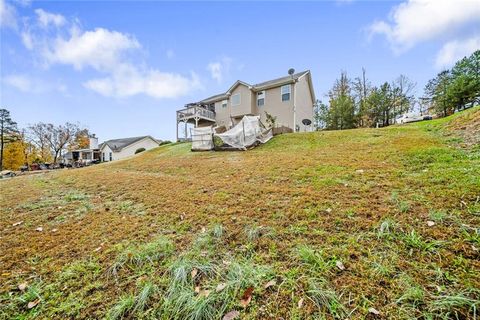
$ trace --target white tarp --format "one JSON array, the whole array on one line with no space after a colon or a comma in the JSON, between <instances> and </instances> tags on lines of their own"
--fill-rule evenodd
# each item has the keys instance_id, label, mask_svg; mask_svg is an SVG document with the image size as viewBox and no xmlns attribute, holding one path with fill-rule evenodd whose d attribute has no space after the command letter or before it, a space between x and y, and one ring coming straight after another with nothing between
<instances>
[{"instance_id":1,"label":"white tarp","mask_svg":"<svg viewBox=\"0 0 480 320\"><path fill-rule=\"evenodd\" d=\"M226 144L234 148L246 150L245 149L253 145L257 142L264 143L271 139L273 137L272 130L268 130L264 128L261 124L259 116L244 116L240 122L232 128L224 133L214 134L214 136L218 137Z\"/></svg>"},{"instance_id":2,"label":"white tarp","mask_svg":"<svg viewBox=\"0 0 480 320\"><path fill-rule=\"evenodd\" d=\"M191 136L192 138L192 150L211 150L214 148L213 137L213 130L212 126L207 126L209 127L201 127L193 128Z\"/></svg>"}]
</instances>

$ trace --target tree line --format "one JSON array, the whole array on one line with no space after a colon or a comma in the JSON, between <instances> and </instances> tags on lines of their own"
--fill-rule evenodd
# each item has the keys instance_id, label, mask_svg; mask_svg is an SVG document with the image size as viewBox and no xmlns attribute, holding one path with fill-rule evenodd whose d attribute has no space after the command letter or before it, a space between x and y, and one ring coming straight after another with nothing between
<instances>
[{"instance_id":1,"label":"tree line","mask_svg":"<svg viewBox=\"0 0 480 320\"><path fill-rule=\"evenodd\" d=\"M461 110L475 105L480 103L480 50L477 50L471 55L460 60L450 69L444 70L438 73L436 77L428 81L425 87L425 95L424 100L427 101L439 116L447 116L457 110Z\"/></svg>"},{"instance_id":2,"label":"tree line","mask_svg":"<svg viewBox=\"0 0 480 320\"><path fill-rule=\"evenodd\" d=\"M11 117L10 112L6 109L0 109L0 171L4 169L17 170L22 166L28 166L34 163L50 163L57 164L67 150L86 148L89 146L89 133L86 128L82 128L79 124L68 123L57 125L41 122L30 125L27 128L19 129L17 124Z\"/></svg>"},{"instance_id":3,"label":"tree line","mask_svg":"<svg viewBox=\"0 0 480 320\"><path fill-rule=\"evenodd\" d=\"M395 123L396 118L415 109L422 114L427 113L441 117L447 116L455 111L470 107L480 103L480 49L473 54L458 61L452 69L442 71L434 78L429 81L425 87L423 97L415 97L416 83L403 74L390 82L386 82L376 87L368 80L365 69L362 69L362 75L353 79L349 78L346 72L341 72L340 78L336 80L326 96L327 104L318 99L314 106L314 119L316 127L321 129L338 130L365 127L387 126Z\"/></svg>"}]
</instances>

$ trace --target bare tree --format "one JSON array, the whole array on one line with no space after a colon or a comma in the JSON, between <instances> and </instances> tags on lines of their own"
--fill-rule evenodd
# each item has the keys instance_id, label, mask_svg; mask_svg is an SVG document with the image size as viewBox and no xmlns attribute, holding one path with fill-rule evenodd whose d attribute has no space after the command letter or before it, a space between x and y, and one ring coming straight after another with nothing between
<instances>
[{"instance_id":1,"label":"bare tree","mask_svg":"<svg viewBox=\"0 0 480 320\"><path fill-rule=\"evenodd\" d=\"M34 134L36 143L39 148L44 150L47 146L53 156L53 163L57 163L58 160L61 155L63 150L66 149L67 145L73 142L79 131L81 131L78 125L67 122L63 125L56 126L52 124L39 123L34 125L30 127L32 133Z\"/></svg>"},{"instance_id":2,"label":"bare tree","mask_svg":"<svg viewBox=\"0 0 480 320\"><path fill-rule=\"evenodd\" d=\"M51 156L51 152L49 144L46 137L47 135L47 124L41 122L30 126L29 131L31 138L32 143L36 146L39 152L40 158L44 161L48 161Z\"/></svg>"}]
</instances>

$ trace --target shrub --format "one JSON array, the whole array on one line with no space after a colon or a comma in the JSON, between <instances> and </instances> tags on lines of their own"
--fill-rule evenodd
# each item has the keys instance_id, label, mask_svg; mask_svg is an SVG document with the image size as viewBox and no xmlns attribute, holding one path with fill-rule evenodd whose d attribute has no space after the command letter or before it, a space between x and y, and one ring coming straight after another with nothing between
<instances>
[{"instance_id":1,"label":"shrub","mask_svg":"<svg viewBox=\"0 0 480 320\"><path fill-rule=\"evenodd\" d=\"M135 153L136 154L140 153L146 150L145 148L140 148L136 150Z\"/></svg>"}]
</instances>

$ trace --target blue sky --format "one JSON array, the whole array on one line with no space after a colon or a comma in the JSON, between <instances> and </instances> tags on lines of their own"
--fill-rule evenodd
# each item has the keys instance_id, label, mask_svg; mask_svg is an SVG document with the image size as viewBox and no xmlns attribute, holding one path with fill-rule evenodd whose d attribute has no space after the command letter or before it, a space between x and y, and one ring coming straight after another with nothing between
<instances>
[{"instance_id":1,"label":"blue sky","mask_svg":"<svg viewBox=\"0 0 480 320\"><path fill-rule=\"evenodd\" d=\"M102 140L132 136L149 135L163 139L175 139L175 111L185 104L225 91L237 78L252 84L285 75L291 66L298 71L311 69L317 97L322 99L343 69L352 77L359 76L363 66L372 84L381 84L403 74L417 83L417 94L422 95L424 84L443 68L451 66L455 60L480 48L480 6L478 1L413 0L392 2L384 1L278 2L132 2L29 1L24 0L10 1L0 0L1 60L0 105L10 110L14 119L23 127L39 121L56 123L77 122L87 127Z\"/></svg>"}]
</instances>

